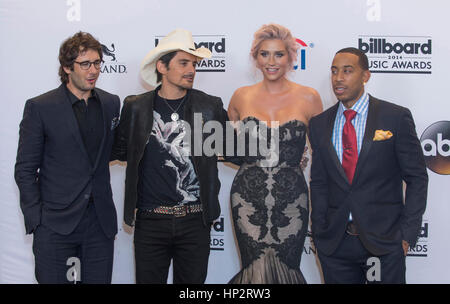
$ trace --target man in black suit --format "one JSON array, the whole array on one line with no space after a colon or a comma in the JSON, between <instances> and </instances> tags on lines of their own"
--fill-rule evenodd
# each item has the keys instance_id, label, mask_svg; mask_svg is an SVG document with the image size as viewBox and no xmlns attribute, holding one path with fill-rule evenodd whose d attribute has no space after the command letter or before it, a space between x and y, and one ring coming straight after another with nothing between
<instances>
[{"instance_id":1,"label":"man in black suit","mask_svg":"<svg viewBox=\"0 0 450 304\"><path fill-rule=\"evenodd\" d=\"M173 259L173 283L203 283L206 279L210 246L210 232L211 224L220 214L220 207L218 199L220 184L218 177L217 156L203 150L207 133L196 132L196 125L202 129L205 122L216 122L224 126L226 116L221 99L192 88L196 70L197 61L201 58L210 57L212 52L205 48L196 48L191 34L188 30L178 29L165 36L159 43L145 58L142 64L141 73L144 81L153 86L157 86L155 90L138 95L129 96L125 99L113 152L114 157L127 162L125 189L124 222L130 226L135 226L134 236L137 283L167 283L169 265Z\"/></svg>"},{"instance_id":2,"label":"man in black suit","mask_svg":"<svg viewBox=\"0 0 450 304\"><path fill-rule=\"evenodd\" d=\"M336 52L331 68L333 89L339 103L310 120L310 140L313 150L311 176L312 231L324 277L325 283L363 283L372 281L386 283L405 283L405 257L409 247L414 247L417 240L426 203L428 178L421 146L416 134L414 122L410 111L403 107L372 97L365 92L364 86L370 77L367 55L355 48L347 48ZM406 193L404 198L403 191L403 180L406 184Z\"/></svg>"},{"instance_id":3,"label":"man in black suit","mask_svg":"<svg viewBox=\"0 0 450 304\"><path fill-rule=\"evenodd\" d=\"M38 283L72 283L80 280L84 283L111 283L114 239L117 232L117 218L110 183L109 163L114 135L114 130L118 122L120 103L119 97L94 87L99 76L102 59L101 44L88 33L79 32L61 44L59 56L60 66L59 73L62 83L58 88L31 99L26 102L22 121L20 125L20 135L15 172L15 178L20 191L20 205L24 215L26 234L33 233L33 250L35 257L35 273Z\"/></svg>"}]
</instances>

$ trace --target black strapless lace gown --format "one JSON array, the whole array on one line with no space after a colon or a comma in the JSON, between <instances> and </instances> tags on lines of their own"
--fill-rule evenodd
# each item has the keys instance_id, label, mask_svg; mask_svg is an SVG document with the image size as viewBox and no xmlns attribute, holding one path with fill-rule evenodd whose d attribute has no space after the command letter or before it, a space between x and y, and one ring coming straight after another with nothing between
<instances>
[{"instance_id":1,"label":"black strapless lace gown","mask_svg":"<svg viewBox=\"0 0 450 304\"><path fill-rule=\"evenodd\" d=\"M234 284L291 284L306 283L300 269L300 263L309 219L308 202L308 188L300 164L306 141L306 127L304 123L298 120L291 120L278 127L279 137L279 159L278 164L272 167L261 166L261 157L243 157L241 166L234 179L231 190L231 204L234 227L239 248L243 269L232 278L229 283ZM254 117L246 117L243 122L255 121L256 125L268 127L263 122ZM253 133L250 127L247 133Z\"/></svg>"}]
</instances>

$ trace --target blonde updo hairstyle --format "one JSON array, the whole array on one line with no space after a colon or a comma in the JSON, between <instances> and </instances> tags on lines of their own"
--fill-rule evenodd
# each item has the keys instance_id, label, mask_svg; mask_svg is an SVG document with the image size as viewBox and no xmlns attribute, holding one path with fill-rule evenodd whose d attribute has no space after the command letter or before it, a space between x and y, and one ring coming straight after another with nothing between
<instances>
[{"instance_id":1,"label":"blonde updo hairstyle","mask_svg":"<svg viewBox=\"0 0 450 304\"><path fill-rule=\"evenodd\" d=\"M250 54L251 54L252 58L256 61L259 50L262 43L266 40L273 40L278 39L284 42L286 49L288 53L289 63L291 70L297 57L297 53L298 45L295 40L290 31L290 30L283 26L277 24L273 24L264 25L257 31L255 32Z\"/></svg>"}]
</instances>

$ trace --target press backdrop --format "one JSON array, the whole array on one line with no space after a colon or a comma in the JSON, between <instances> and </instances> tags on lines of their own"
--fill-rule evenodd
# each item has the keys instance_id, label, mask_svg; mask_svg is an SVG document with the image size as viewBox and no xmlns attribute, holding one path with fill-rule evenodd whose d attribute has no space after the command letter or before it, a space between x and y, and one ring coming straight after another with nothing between
<instances>
[{"instance_id":1,"label":"press backdrop","mask_svg":"<svg viewBox=\"0 0 450 304\"><path fill-rule=\"evenodd\" d=\"M293 81L315 88L320 94L326 109L336 102L330 86L330 65L335 52L343 47L354 46L368 53L373 74L365 89L372 95L410 108L415 119L417 132L422 141L429 168L429 195L419 243L409 253L407 260L407 282L412 283L450 283L449 240L450 225L449 178L450 108L445 90L448 84L450 40L448 36L450 3L442 0L423 1L415 0L324 0L316 1L296 0L219 1L95 0L0 0L0 133L0 283L35 283L31 236L25 234L23 219L19 206L19 193L13 177L19 127L25 100L59 86L57 52L62 41L80 30L92 33L104 46L104 66L97 86L119 95L122 101L127 95L142 93L150 89L144 85L139 76L139 66L146 53L155 46L155 41L179 27L191 30L196 42L210 48L214 54L211 60L201 62L195 81L195 87L221 97L226 108L235 89L258 81L262 78L251 62L249 51L254 33L261 25L273 22L289 27L299 44L299 58L290 77ZM210 264L206 283L225 283L240 270L239 256L234 237L229 206L229 190L237 169L221 164L219 170L222 187L220 193L222 212L212 231ZM125 167L114 163L111 167L111 180L120 228L115 243L113 283L134 283L134 264L132 234L122 224ZM321 283L320 269L308 236L302 254L301 269L309 283ZM309 165L305 173L309 179Z\"/></svg>"}]
</instances>

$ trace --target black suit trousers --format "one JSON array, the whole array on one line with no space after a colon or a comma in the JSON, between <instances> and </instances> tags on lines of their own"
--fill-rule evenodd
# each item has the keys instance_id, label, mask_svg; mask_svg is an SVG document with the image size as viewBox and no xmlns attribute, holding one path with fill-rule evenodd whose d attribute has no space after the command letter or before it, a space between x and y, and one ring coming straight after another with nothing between
<instances>
[{"instance_id":1,"label":"black suit trousers","mask_svg":"<svg viewBox=\"0 0 450 304\"><path fill-rule=\"evenodd\" d=\"M334 253L328 256L323 254L318 249L318 254L324 278L325 284L375 284L379 283L384 284L405 284L405 258L402 246L399 243L398 250L380 256L376 256L370 253L363 245L358 236L350 235L345 233L338 247Z\"/></svg>"},{"instance_id":2,"label":"black suit trousers","mask_svg":"<svg viewBox=\"0 0 450 304\"><path fill-rule=\"evenodd\" d=\"M111 284L113 261L114 237L108 238L105 234L98 219L95 208L95 203L90 201L79 223L73 232L67 235L63 235L55 232L43 224L39 225L34 232L33 248L33 252L35 256L35 273L38 283L45 284L72 284L76 283L91 284Z\"/></svg>"}]
</instances>

